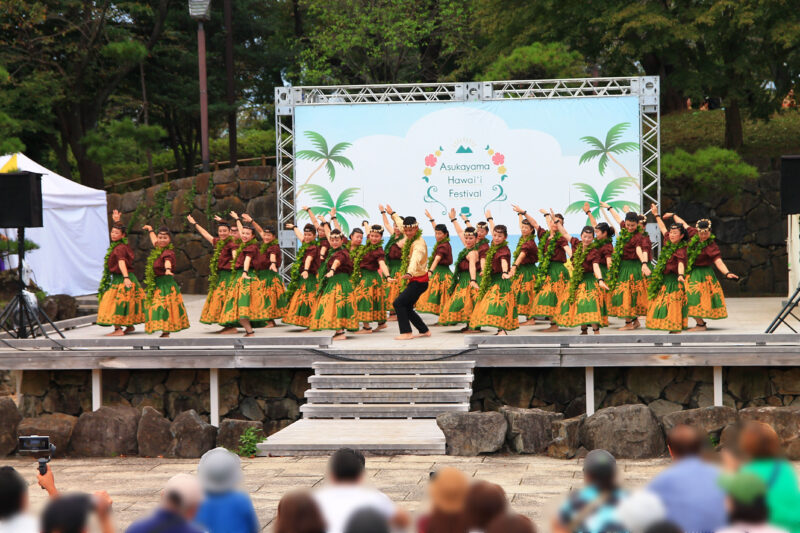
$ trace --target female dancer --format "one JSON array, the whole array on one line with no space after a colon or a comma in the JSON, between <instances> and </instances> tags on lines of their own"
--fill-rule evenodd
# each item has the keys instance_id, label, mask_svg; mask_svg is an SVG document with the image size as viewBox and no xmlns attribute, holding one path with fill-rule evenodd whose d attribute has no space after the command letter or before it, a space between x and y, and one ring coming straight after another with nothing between
<instances>
[{"instance_id":1,"label":"female dancer","mask_svg":"<svg viewBox=\"0 0 800 533\"><path fill-rule=\"evenodd\" d=\"M385 285L387 306L389 310L389 321L397 320L395 314L392 304L397 297L401 292L400 288L401 280L396 275L401 266L402 260L402 249L398 244L404 237L402 226L394 223L392 219L395 213L387 203L385 209L383 205L379 205L379 209L382 216L385 228L392 228L392 233L384 248L387 264L389 268L391 280L387 280Z\"/></svg>"},{"instance_id":2,"label":"female dancer","mask_svg":"<svg viewBox=\"0 0 800 533\"><path fill-rule=\"evenodd\" d=\"M383 241L383 227L379 225L372 225L369 229L368 239L369 243L356 249L352 256L354 267L350 280L353 287L356 317L359 322L363 322L363 327L355 334L368 334L374 332L369 323L374 321L378 323L376 331L387 328L386 313L387 309L386 294L383 277L390 277L390 272L385 260L385 253L382 247Z\"/></svg>"},{"instance_id":3,"label":"female dancer","mask_svg":"<svg viewBox=\"0 0 800 533\"><path fill-rule=\"evenodd\" d=\"M621 226L620 232L613 252L611 265L608 272L608 285L612 291L611 306L608 311L608 315L625 319L625 325L619 329L624 330L632 330L641 327L638 317L645 314L648 308L648 291L645 276L649 276L651 272L649 265L648 245L644 237L646 233L639 225L639 216L633 212L627 212L624 221L614 209L606 203L601 203Z\"/></svg>"},{"instance_id":4,"label":"female dancer","mask_svg":"<svg viewBox=\"0 0 800 533\"><path fill-rule=\"evenodd\" d=\"M111 243L106 254L103 273L98 291L99 302L97 324L103 326L113 326L114 330L106 336L120 336L133 333L135 324L145 323L145 294L132 270L134 258L133 250L127 243L125 228L120 222L121 214L118 210L113 210L112 215L113 224L110 233Z\"/></svg>"},{"instance_id":5,"label":"female dancer","mask_svg":"<svg viewBox=\"0 0 800 533\"><path fill-rule=\"evenodd\" d=\"M310 328L315 331L324 330L335 330L334 340L346 340L346 330L355 331L359 328L353 305L352 286L350 282L353 266L348 250L342 246L343 236L340 230L334 229L327 234L331 247L327 258L320 269L320 273L324 272L322 280L317 290L315 307L312 312L312 318Z\"/></svg>"},{"instance_id":6,"label":"female dancer","mask_svg":"<svg viewBox=\"0 0 800 533\"><path fill-rule=\"evenodd\" d=\"M526 316L526 321L520 325L533 325L535 320L531 310L534 303L534 288L537 270L536 264L538 260L538 249L535 240L538 225L535 220L531 223L522 215L523 210L516 205L512 204L512 208L518 214L521 236L514 253L511 271L513 278L512 287L516 298L517 314Z\"/></svg>"},{"instance_id":7,"label":"female dancer","mask_svg":"<svg viewBox=\"0 0 800 533\"><path fill-rule=\"evenodd\" d=\"M595 334L599 334L600 327L608 324L605 293L608 289L603 278L602 267L605 263L605 259L601 250L603 246L610 244L610 238L606 237L601 240L594 240L595 230L592 226L585 226L582 230L580 239L569 237L572 249L572 262L573 268L570 280L567 298L561 302L561 309L556 318L558 325L566 327L581 326L581 335L586 335L590 324ZM560 230L565 238L570 236L561 225Z\"/></svg>"},{"instance_id":8,"label":"female dancer","mask_svg":"<svg viewBox=\"0 0 800 533\"><path fill-rule=\"evenodd\" d=\"M317 233L313 224L309 223L304 226L302 233L294 224L287 224L285 228L293 230L302 244L297 254L297 258L292 266L289 285L284 294L284 298L288 303L286 312L282 320L283 324L289 324L309 328L311 321L311 315L316 297L317 283L317 273L320 265L318 253L318 242L316 238Z\"/></svg>"},{"instance_id":9,"label":"female dancer","mask_svg":"<svg viewBox=\"0 0 800 533\"><path fill-rule=\"evenodd\" d=\"M600 264L601 274L605 280L607 277L607 273L611 266L614 247L612 241L616 233L614 227L606 222L598 223L592 213L588 202L585 202L583 209L595 230L595 239L604 243L597 248L602 257ZM603 294L605 301L606 314L604 320L603 326L607 327L609 324L607 311L611 308L611 291L604 289Z\"/></svg>"},{"instance_id":10,"label":"female dancer","mask_svg":"<svg viewBox=\"0 0 800 533\"><path fill-rule=\"evenodd\" d=\"M146 225L142 228L147 231L154 248L148 257L145 270L146 314L147 318L144 331L151 333L158 330L162 331L161 337L169 337L170 333L189 328L189 322L179 285L175 282L172 269L177 262L168 227L161 226L156 234L151 225Z\"/></svg>"},{"instance_id":11,"label":"female dancer","mask_svg":"<svg viewBox=\"0 0 800 533\"><path fill-rule=\"evenodd\" d=\"M464 323L468 324L461 331L470 333L469 321L476 303L480 287L479 256L477 249L477 233L473 227L462 231L458 228L464 247L457 258L455 274L451 282L439 320L439 325L454 325ZM455 223L456 217L452 216L450 221Z\"/></svg>"},{"instance_id":12,"label":"female dancer","mask_svg":"<svg viewBox=\"0 0 800 533\"><path fill-rule=\"evenodd\" d=\"M561 311L560 302L567 297L569 286L570 275L565 265L568 255L572 253L567 241L561 234L559 227L563 227L563 215L553 213L552 208L549 213L544 208L539 211L544 214L549 229L545 230L541 226L537 229L541 259L534 287L533 305L530 310L532 316L547 316L550 320L550 327L541 331L546 332L555 332L560 329L556 321L556 315ZM533 217L525 211L520 212L533 226L535 222Z\"/></svg>"},{"instance_id":13,"label":"female dancer","mask_svg":"<svg viewBox=\"0 0 800 533\"><path fill-rule=\"evenodd\" d=\"M470 317L469 325L473 330L484 326L497 327L496 335L507 335L507 330L517 329L519 325L516 309L515 297L512 288L510 268L511 254L506 242L507 234L507 228L503 225L495 225L493 232L493 240L482 267L483 276L479 288L478 301Z\"/></svg>"},{"instance_id":14,"label":"female dancer","mask_svg":"<svg viewBox=\"0 0 800 533\"><path fill-rule=\"evenodd\" d=\"M727 312L724 294L712 266L716 266L725 278L731 280L738 280L738 276L730 271L722 259L720 250L711 231L711 222L707 219L700 219L693 228L677 215L666 213L663 218L673 217L674 221L682 225L688 231L687 258L686 273L688 282L686 287L688 308L688 316L695 319L697 325L687 331L705 331L707 327L706 319L722 319L727 317Z\"/></svg>"},{"instance_id":15,"label":"female dancer","mask_svg":"<svg viewBox=\"0 0 800 533\"><path fill-rule=\"evenodd\" d=\"M685 287L685 277L687 259L686 240L686 230L679 224L673 223L667 228L662 219L658 214L657 207L653 204L652 211L664 238L664 242L656 265L651 276L648 289L649 299L645 326L649 329L666 330L672 333L679 333L688 326L688 311Z\"/></svg>"},{"instance_id":16,"label":"female dancer","mask_svg":"<svg viewBox=\"0 0 800 533\"><path fill-rule=\"evenodd\" d=\"M237 236L232 234L230 225L219 217L215 217L217 224L217 237L213 237L210 233L197 223L192 216L188 214L187 219L206 240L211 243L214 249L209 265L209 286L206 300L201 314L200 323L213 324L217 323L222 310L226 291L231 282L232 277L231 270L231 262L232 252L238 247ZM235 333L235 328L224 328L216 333Z\"/></svg>"},{"instance_id":17,"label":"female dancer","mask_svg":"<svg viewBox=\"0 0 800 533\"><path fill-rule=\"evenodd\" d=\"M288 303L284 297L285 288L279 272L282 260L282 256L276 233L269 227L263 228L248 215L243 213L242 219L247 223L252 225L261 237L262 242L252 264L255 275L253 282L255 286L253 294L259 299L251 303L251 308L256 316L250 316L254 320L265 321L265 328L275 327L275 320L284 317ZM237 219L237 225L241 224Z\"/></svg>"},{"instance_id":18,"label":"female dancer","mask_svg":"<svg viewBox=\"0 0 800 533\"><path fill-rule=\"evenodd\" d=\"M452 249L450 243L449 232L445 224L436 224L429 211L424 210L434 230L436 241L434 249L428 259L428 266L429 286L425 293L421 295L416 307L418 312L440 315L444 304L445 295L450 286L453 276L450 266L453 262Z\"/></svg>"},{"instance_id":19,"label":"female dancer","mask_svg":"<svg viewBox=\"0 0 800 533\"><path fill-rule=\"evenodd\" d=\"M253 278L250 274L255 259L259 251L258 243L254 241L254 228L248 225L240 227L241 242L232 254L233 267L231 271L232 275L232 280L225 294L225 302L218 322L225 327L232 329L234 334L239 324L245 329L245 338L254 336L253 327L264 327L263 310L255 306L261 299L257 292L258 288ZM233 217L240 223L238 217Z\"/></svg>"}]
</instances>

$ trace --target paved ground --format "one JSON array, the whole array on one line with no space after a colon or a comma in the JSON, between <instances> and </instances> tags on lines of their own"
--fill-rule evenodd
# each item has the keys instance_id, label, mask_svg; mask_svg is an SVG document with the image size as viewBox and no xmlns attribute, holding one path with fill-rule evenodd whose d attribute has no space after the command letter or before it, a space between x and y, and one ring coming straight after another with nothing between
<instances>
[{"instance_id":1,"label":"paved ground","mask_svg":"<svg viewBox=\"0 0 800 533\"><path fill-rule=\"evenodd\" d=\"M471 476L500 484L505 490L515 511L525 514L534 519L543 531L553 508L568 491L581 485L581 466L578 460L566 461L534 456L503 455L479 457L420 456L367 457L368 482L387 494L400 505L414 513L425 509L426 485L429 473L444 466L456 466ZM133 521L149 513L157 503L161 487L173 474L196 472L197 460L119 458L115 459L72 459L54 460L52 464L58 488L63 491L107 490L114 501L115 520L120 532ZM264 531L272 531L270 525L281 496L289 490L318 487L322 482L327 457L306 457L301 458L261 458L244 460L244 488L250 493ZM628 488L642 485L666 465L665 459L620 462L623 481ZM35 485L35 463L14 457L0 463L16 467L31 484L32 509L40 509L45 500L45 493Z\"/></svg>"}]
</instances>

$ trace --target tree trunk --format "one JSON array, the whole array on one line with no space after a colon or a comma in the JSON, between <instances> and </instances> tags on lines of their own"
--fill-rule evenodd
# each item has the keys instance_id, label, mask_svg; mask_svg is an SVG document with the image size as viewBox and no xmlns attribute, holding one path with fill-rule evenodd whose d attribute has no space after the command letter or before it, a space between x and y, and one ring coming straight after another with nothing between
<instances>
[{"instance_id":1,"label":"tree trunk","mask_svg":"<svg viewBox=\"0 0 800 533\"><path fill-rule=\"evenodd\" d=\"M725 106L725 148L733 150L737 150L743 146L743 129L739 103L737 99L730 99Z\"/></svg>"}]
</instances>

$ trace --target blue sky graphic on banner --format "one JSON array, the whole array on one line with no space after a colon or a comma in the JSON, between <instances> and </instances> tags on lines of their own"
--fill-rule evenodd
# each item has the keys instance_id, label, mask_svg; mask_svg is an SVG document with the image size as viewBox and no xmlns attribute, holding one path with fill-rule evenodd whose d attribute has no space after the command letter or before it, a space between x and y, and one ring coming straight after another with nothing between
<instances>
[{"instance_id":1,"label":"blue sky graphic on banner","mask_svg":"<svg viewBox=\"0 0 800 533\"><path fill-rule=\"evenodd\" d=\"M639 101L637 96L536 100L508 100L485 102L301 106L295 107L297 207L308 205L316 212L327 212L335 204L348 229L360 225L361 220L380 221L379 205L388 203L400 214L417 216L427 237L433 235L423 213L426 208L438 222L449 223L446 213L450 208L469 215L473 223L485 219L485 210L490 209L496 223L508 225L510 236L519 235L518 220L511 208L512 202L532 211L550 207L565 214L567 230L576 235L587 221L580 208L587 200L600 221L599 201L607 201L619 209L625 204L639 210Z\"/></svg>"}]
</instances>

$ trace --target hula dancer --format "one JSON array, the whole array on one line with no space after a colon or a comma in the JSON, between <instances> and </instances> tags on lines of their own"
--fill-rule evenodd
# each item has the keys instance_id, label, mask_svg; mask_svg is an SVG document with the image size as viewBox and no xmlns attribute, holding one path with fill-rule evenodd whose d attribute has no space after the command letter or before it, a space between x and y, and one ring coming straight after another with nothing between
<instances>
[{"instance_id":1,"label":"hula dancer","mask_svg":"<svg viewBox=\"0 0 800 533\"><path fill-rule=\"evenodd\" d=\"M694 227L690 226L677 215L673 215L674 221L680 224L687 230L688 234L686 275L688 280L686 288L689 317L694 318L697 325L687 331L705 331L707 327L706 319L722 319L727 317L727 311L723 292L712 265L717 267L725 278L731 280L739 280L738 276L730 271L722 259L720 250L711 231L711 222L707 219L700 219ZM667 213L663 218L669 218L671 214Z\"/></svg>"},{"instance_id":2,"label":"hula dancer","mask_svg":"<svg viewBox=\"0 0 800 533\"><path fill-rule=\"evenodd\" d=\"M275 320L284 317L288 303L284 296L285 288L279 272L282 260L282 256L276 233L269 227L263 228L248 215L243 213L242 219L247 223L252 225L261 237L262 241L258 252L253 261L255 291L252 293L259 299L251 303L251 320L267 321L263 327L275 327Z\"/></svg>"},{"instance_id":3,"label":"hula dancer","mask_svg":"<svg viewBox=\"0 0 800 533\"><path fill-rule=\"evenodd\" d=\"M512 258L511 273L513 277L512 288L516 298L517 314L526 316L526 321L520 325L532 325L536 322L531 310L534 303L533 299L535 294L534 288L537 270L536 264L538 260L538 248L535 241L538 224L534 219L532 224L525 216L526 212L516 205L512 204L512 208L518 214L521 236Z\"/></svg>"},{"instance_id":4,"label":"hula dancer","mask_svg":"<svg viewBox=\"0 0 800 533\"><path fill-rule=\"evenodd\" d=\"M394 224L390 221L390 216L393 220L395 213L387 203L387 206L379 205L380 212L384 223L384 227L388 228L392 228L392 234L384 247L388 267L390 271L390 277L386 284L386 298L390 321L397 320L392 304L400 292L400 280L394 278L399 270L402 262L402 249L398 244L403 238L403 233L402 226Z\"/></svg>"},{"instance_id":5,"label":"hula dancer","mask_svg":"<svg viewBox=\"0 0 800 533\"><path fill-rule=\"evenodd\" d=\"M616 232L613 226L606 222L598 223L591 211L590 204L585 202L583 208L584 213L586 214L595 230L595 240L604 242L598 249L602 257L600 264L601 273L605 281L607 273L611 266L614 247L612 243L613 238ZM604 289L603 294L605 301L606 315L605 313L603 326L607 327L609 323L607 312L611 304L611 291ZM603 213L606 218L608 217Z\"/></svg>"},{"instance_id":6,"label":"hula dancer","mask_svg":"<svg viewBox=\"0 0 800 533\"><path fill-rule=\"evenodd\" d=\"M595 230L592 226L586 226L582 229L580 240L571 236L570 241L572 249L572 262L573 268L570 280L567 298L561 302L561 310L556 319L559 326L570 327L581 326L581 335L587 335L590 324L595 334L599 334L600 327L608 324L605 293L609 289L604 281L601 267L606 263L601 248L610 243L610 238L606 237L602 240L594 240ZM562 235L567 233L561 226Z\"/></svg>"},{"instance_id":7,"label":"hula dancer","mask_svg":"<svg viewBox=\"0 0 800 533\"><path fill-rule=\"evenodd\" d=\"M353 304L352 286L350 282L353 266L348 250L342 246L343 236L340 230L334 229L327 235L331 246L327 259L320 269L320 274L324 272L316 294L316 302L313 310L310 328L315 331L324 330L335 330L334 340L346 340L346 330L355 331L359 328Z\"/></svg>"},{"instance_id":8,"label":"hula dancer","mask_svg":"<svg viewBox=\"0 0 800 533\"><path fill-rule=\"evenodd\" d=\"M245 328L245 338L254 336L253 327L263 327L265 324L263 320L263 310L256 307L261 298L257 293L258 287L250 273L255 259L259 251L259 245L254 239L254 231L253 226L242 226L240 231L241 241L232 254L233 267L231 271L232 278L225 295L225 302L218 322L228 329L223 333L236 333L238 324ZM233 214L238 223L238 217Z\"/></svg>"},{"instance_id":9,"label":"hula dancer","mask_svg":"<svg viewBox=\"0 0 800 533\"><path fill-rule=\"evenodd\" d=\"M188 214L187 219L206 240L211 243L214 249L209 265L209 286L207 295L201 315L200 322L206 324L217 324L224 302L225 293L231 282L231 263L232 251L238 247L237 238L231 231L230 225L219 217L215 217L217 224L217 237L212 236L209 232L199 225L192 216ZM224 328L216 333L234 333L236 328Z\"/></svg>"},{"instance_id":10,"label":"hula dancer","mask_svg":"<svg viewBox=\"0 0 800 533\"><path fill-rule=\"evenodd\" d=\"M396 275L399 279L400 286L403 290L392 304L396 312L400 334L394 340L406 340L418 337L431 337L430 330L413 308L422 294L427 290L429 278L426 268L427 262L427 245L421 236L421 232L415 217L409 216L401 219L396 213L393 217L395 225L402 227L404 235L402 242L402 258L401 266ZM412 324L419 332L416 336L412 334Z\"/></svg>"},{"instance_id":11,"label":"hula dancer","mask_svg":"<svg viewBox=\"0 0 800 533\"><path fill-rule=\"evenodd\" d=\"M316 238L317 233L313 224L309 223L304 226L302 233L294 224L287 224L285 228L294 230L297 237L303 243L297 253L297 258L291 267L290 283L283 298L289 302L282 323L309 328L311 321L311 315L316 297L317 283L317 274L320 264L318 254L318 242Z\"/></svg>"},{"instance_id":12,"label":"hula dancer","mask_svg":"<svg viewBox=\"0 0 800 533\"><path fill-rule=\"evenodd\" d=\"M442 311L439 317L439 324L444 326L464 323L468 324L460 332L470 332L469 321L478 298L480 277L479 270L479 254L477 250L477 233L473 227L459 232L464 246L456 260L455 274L448 291ZM450 222L456 222L454 215Z\"/></svg>"},{"instance_id":13,"label":"hula dancer","mask_svg":"<svg viewBox=\"0 0 800 533\"><path fill-rule=\"evenodd\" d=\"M429 285L427 291L423 293L417 303L416 310L423 313L429 313L437 315L441 314L444 303L446 293L450 286L453 276L450 266L453 262L452 249L450 243L449 232L445 224L436 224L434 219L426 209L425 213L433 227L436 240L434 249L428 260L427 269L428 267Z\"/></svg>"},{"instance_id":14,"label":"hula dancer","mask_svg":"<svg viewBox=\"0 0 800 533\"><path fill-rule=\"evenodd\" d=\"M495 225L493 232L493 241L485 258L481 260L484 264L482 268L483 275L479 288L478 301L470 317L469 327L473 329L488 326L497 328L496 335L506 335L508 330L513 330L519 327L514 293L512 287L510 268L511 254L506 242L507 234L507 228L503 225Z\"/></svg>"},{"instance_id":15,"label":"hula dancer","mask_svg":"<svg viewBox=\"0 0 800 533\"><path fill-rule=\"evenodd\" d=\"M145 294L132 270L134 258L134 252L128 244L124 226L120 223L121 213L115 209L112 213L113 224L110 233L111 243L106 254L103 273L98 291L99 302L97 324L103 326L113 326L114 330L106 336L120 336L133 333L135 324L145 323Z\"/></svg>"},{"instance_id":16,"label":"hula dancer","mask_svg":"<svg viewBox=\"0 0 800 533\"><path fill-rule=\"evenodd\" d=\"M559 228L563 226L563 215L553 213L552 208L549 213L544 208L539 211L544 214L549 229L545 230L541 226L537 228L541 261L538 268L538 273L534 287L533 304L530 311L532 316L547 316L550 320L550 327L541 331L545 332L555 332L560 330L555 318L561 310L560 303L568 296L570 274L565 265L570 250L566 239L562 236ZM533 225L535 221L532 215L523 210L525 218Z\"/></svg>"},{"instance_id":17,"label":"hula dancer","mask_svg":"<svg viewBox=\"0 0 800 533\"><path fill-rule=\"evenodd\" d=\"M648 289L645 277L650 275L648 244L645 238L646 232L639 226L639 216L635 213L630 211L626 213L624 221L611 206L604 202L600 205L606 208L620 225L621 229L613 252L611 265L608 272L608 285L612 291L611 300L611 306L608 311L608 315L625 319L625 324L619 330L632 330L641 327L638 317L645 314L648 308Z\"/></svg>"},{"instance_id":18,"label":"hula dancer","mask_svg":"<svg viewBox=\"0 0 800 533\"><path fill-rule=\"evenodd\" d=\"M391 275L385 260L385 253L383 249L383 227L379 225L374 225L369 228L368 245L358 247L352 254L352 259L354 266L350 281L353 288L354 295L356 320L363 323L362 329L355 334L368 334L373 332L369 322L378 322L376 330L386 329L386 311L387 307L386 294L383 278Z\"/></svg>"},{"instance_id":19,"label":"hula dancer","mask_svg":"<svg viewBox=\"0 0 800 533\"><path fill-rule=\"evenodd\" d=\"M146 317L145 331L149 334L158 331L162 331L161 337L166 338L173 332L180 331L189 327L189 321L183 301L180 286L175 282L172 269L177 262L168 227L161 226L156 234L151 225L146 225L142 228L147 231L154 248L148 257L145 271Z\"/></svg>"},{"instance_id":20,"label":"hula dancer","mask_svg":"<svg viewBox=\"0 0 800 533\"><path fill-rule=\"evenodd\" d=\"M688 311L685 287L685 275L687 259L686 240L686 231L680 224L672 223L667 229L654 204L653 212L664 239L663 245L656 265L653 270L648 289L649 299L646 321L646 328L657 330L666 330L672 333L679 333L688 326Z\"/></svg>"}]
</instances>

